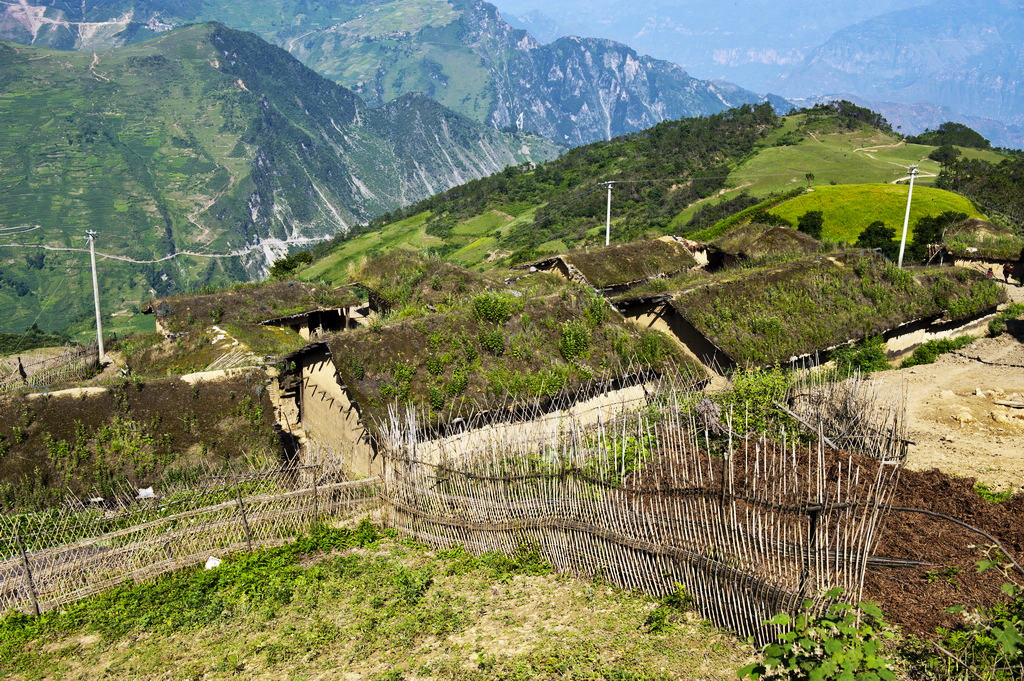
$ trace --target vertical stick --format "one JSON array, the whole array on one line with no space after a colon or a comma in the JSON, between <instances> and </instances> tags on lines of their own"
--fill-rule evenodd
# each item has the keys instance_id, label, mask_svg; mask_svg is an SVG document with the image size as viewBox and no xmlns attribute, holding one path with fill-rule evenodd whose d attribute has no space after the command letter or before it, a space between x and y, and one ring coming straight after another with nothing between
<instances>
[{"instance_id":1,"label":"vertical stick","mask_svg":"<svg viewBox=\"0 0 1024 681\"><path fill-rule=\"evenodd\" d=\"M35 613L37 617L41 614L38 598L26 550L20 534L20 529L17 529L15 536L19 548L28 587Z\"/></svg>"},{"instance_id":2,"label":"vertical stick","mask_svg":"<svg viewBox=\"0 0 1024 681\"><path fill-rule=\"evenodd\" d=\"M312 483L313 495L313 524L316 525L319 523L319 514L318 491L317 479L319 473L319 469L315 469L313 475Z\"/></svg>"},{"instance_id":3,"label":"vertical stick","mask_svg":"<svg viewBox=\"0 0 1024 681\"><path fill-rule=\"evenodd\" d=\"M240 487L236 487L236 497L242 520L247 542L249 552L252 553L252 538L250 529L244 504L242 499Z\"/></svg>"}]
</instances>

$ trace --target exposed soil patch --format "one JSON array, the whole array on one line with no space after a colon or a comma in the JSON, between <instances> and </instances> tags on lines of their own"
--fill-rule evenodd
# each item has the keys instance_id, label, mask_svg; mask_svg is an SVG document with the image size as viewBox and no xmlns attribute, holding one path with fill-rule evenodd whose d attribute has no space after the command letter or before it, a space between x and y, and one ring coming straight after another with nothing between
<instances>
[{"instance_id":1,"label":"exposed soil patch","mask_svg":"<svg viewBox=\"0 0 1024 681\"><path fill-rule=\"evenodd\" d=\"M908 436L914 443L910 446L907 465L910 470L939 469L951 475L976 478L992 488L1003 489L1024 487L1024 410L1005 406L997 402L1021 402L1024 396L1024 347L1011 333L995 338L983 338L954 354L943 355L935 363L902 370L878 373L872 377L883 385L878 394L896 395L906 391Z\"/></svg>"},{"instance_id":2,"label":"exposed soil patch","mask_svg":"<svg viewBox=\"0 0 1024 681\"><path fill-rule=\"evenodd\" d=\"M904 627L906 631L924 635L932 634L936 626L952 627L963 622L962 616L945 612L946 607L963 604L969 608L988 607L1002 599L1000 587L1006 580L996 569L978 575L976 562L986 557L987 539L947 521L915 513L894 512L889 516L875 554L925 562L933 565L913 568L869 568L865 586L865 598L879 602L894 622ZM973 492L974 480L952 478L936 470L924 472L904 471L892 506L922 508L954 517L991 534L1020 562L1024 554L1024 494L999 504L989 503Z\"/></svg>"}]
</instances>

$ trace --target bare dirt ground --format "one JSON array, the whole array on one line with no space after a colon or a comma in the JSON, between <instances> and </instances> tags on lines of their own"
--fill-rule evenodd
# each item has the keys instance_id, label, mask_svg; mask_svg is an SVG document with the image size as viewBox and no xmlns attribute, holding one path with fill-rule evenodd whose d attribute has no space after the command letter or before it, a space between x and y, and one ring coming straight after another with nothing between
<instances>
[{"instance_id":1,"label":"bare dirt ground","mask_svg":"<svg viewBox=\"0 0 1024 681\"><path fill-rule=\"evenodd\" d=\"M936 468L953 476L972 477L994 489L1024 488L1024 409L1002 405L998 402L1024 403L1024 323L1011 324L1010 332L996 338L983 338L956 353L943 355L933 364L877 374L874 378L882 384L882 394L898 395L905 391L907 401L908 437L916 444L910 445L907 468L920 471Z\"/></svg>"}]
</instances>

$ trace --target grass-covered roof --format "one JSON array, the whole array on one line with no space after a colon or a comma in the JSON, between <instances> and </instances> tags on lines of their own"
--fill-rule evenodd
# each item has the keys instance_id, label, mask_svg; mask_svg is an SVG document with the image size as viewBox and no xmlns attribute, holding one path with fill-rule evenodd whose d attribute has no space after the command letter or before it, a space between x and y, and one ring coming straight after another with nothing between
<instances>
[{"instance_id":1,"label":"grass-covered roof","mask_svg":"<svg viewBox=\"0 0 1024 681\"><path fill-rule=\"evenodd\" d=\"M358 296L349 287L334 287L294 281L268 281L262 283L242 285L223 291L198 295L183 295L153 300L143 308L143 312L154 314L168 332L177 333L203 329L215 324L235 324L250 325L324 309L334 309L353 305L359 302Z\"/></svg>"},{"instance_id":2,"label":"grass-covered roof","mask_svg":"<svg viewBox=\"0 0 1024 681\"><path fill-rule=\"evenodd\" d=\"M822 246L820 242L808 235L790 227L766 225L755 223L736 225L711 244L724 253L740 258L753 259L784 253L814 254L820 251Z\"/></svg>"},{"instance_id":3,"label":"grass-covered roof","mask_svg":"<svg viewBox=\"0 0 1024 681\"><path fill-rule=\"evenodd\" d=\"M368 260L350 273L352 280L369 290L372 304L384 310L393 310L410 306L435 307L476 292L502 287L501 282L462 268L442 259L426 257L404 249L395 249L387 253Z\"/></svg>"},{"instance_id":4,"label":"grass-covered roof","mask_svg":"<svg viewBox=\"0 0 1024 681\"><path fill-rule=\"evenodd\" d=\"M731 270L675 294L671 305L708 339L740 365L769 365L830 348L848 341L883 333L910 321L944 315L953 320L966 319L994 307L1005 299L1004 289L977 272L959 268L937 267L902 270L881 258L861 251L827 256L812 256L758 268Z\"/></svg>"},{"instance_id":5,"label":"grass-covered roof","mask_svg":"<svg viewBox=\"0 0 1024 681\"><path fill-rule=\"evenodd\" d=\"M947 230L943 236L943 245L953 254L958 257L977 259L1004 260L1018 260L1024 252L1024 238L1008 228L999 226L979 218L969 218Z\"/></svg>"},{"instance_id":6,"label":"grass-covered roof","mask_svg":"<svg viewBox=\"0 0 1024 681\"><path fill-rule=\"evenodd\" d=\"M668 276L696 266L697 262L685 245L669 237L571 251L559 256L562 261L579 271L589 284L597 288L607 288L620 287L643 282L653 277Z\"/></svg>"},{"instance_id":7,"label":"grass-covered roof","mask_svg":"<svg viewBox=\"0 0 1024 681\"><path fill-rule=\"evenodd\" d=\"M438 422L513 405L527 405L537 399L554 398L584 391L598 381L622 377L630 368L660 370L673 366L684 376L704 376L693 363L682 356L669 338L655 332L641 332L629 323L603 299L581 289L567 289L560 295L533 297L510 291L480 293L444 313L394 322L332 336L327 341L340 376L371 424L385 419L390 403L409 403L429 413Z\"/></svg>"}]
</instances>

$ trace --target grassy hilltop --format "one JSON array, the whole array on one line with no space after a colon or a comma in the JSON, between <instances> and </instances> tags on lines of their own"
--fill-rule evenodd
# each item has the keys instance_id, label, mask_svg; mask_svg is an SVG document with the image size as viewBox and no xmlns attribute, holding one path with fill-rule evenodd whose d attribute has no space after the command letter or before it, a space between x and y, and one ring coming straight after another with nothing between
<instances>
[{"instance_id":1,"label":"grassy hilltop","mask_svg":"<svg viewBox=\"0 0 1024 681\"><path fill-rule=\"evenodd\" d=\"M778 196L770 210L794 223L805 211L820 210L825 214L825 240L854 242L859 232L878 219L897 229L902 223L907 187L892 182L906 176L908 164L918 163L922 174L917 186L911 222L950 210L981 218L985 214L967 198L933 187L942 166L927 157L938 147L903 142L875 113L848 104L825 106L781 117L766 105L742 108L703 118L666 122L647 131L574 149L557 159L537 167L510 168L497 175L465 184L372 222L360 235L315 249L317 260L299 274L304 279L344 282L349 266L363 258L393 248L423 249L467 267L484 270L603 241L606 194L601 182L614 181L612 238L619 243L643 236L697 234L697 238L715 238L725 227L708 232L717 222L770 196ZM964 148L961 157L980 163L997 162L1004 158L999 152Z\"/></svg>"}]
</instances>

